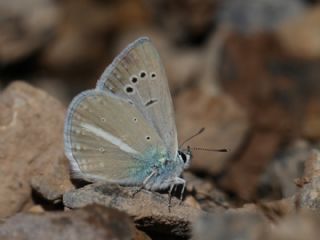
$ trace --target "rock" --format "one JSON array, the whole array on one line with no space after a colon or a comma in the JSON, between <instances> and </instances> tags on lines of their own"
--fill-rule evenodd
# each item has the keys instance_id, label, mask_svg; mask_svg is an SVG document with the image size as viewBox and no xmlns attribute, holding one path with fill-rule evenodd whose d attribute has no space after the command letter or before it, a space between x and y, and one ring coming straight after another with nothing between
<instances>
[{"instance_id":1,"label":"rock","mask_svg":"<svg viewBox=\"0 0 320 240\"><path fill-rule=\"evenodd\" d=\"M290 214L284 218L271 228L270 231L265 231L265 234L259 239L266 240L301 240L299 239L311 240L318 239L319 235L320 235L320 231L319 227L320 221L319 215L306 211L302 211L302 212Z\"/></svg>"},{"instance_id":2,"label":"rock","mask_svg":"<svg viewBox=\"0 0 320 240\"><path fill-rule=\"evenodd\" d=\"M191 198L197 203L192 203L190 198L189 203L191 202L194 206L199 207L203 210L208 212L215 211L220 208L225 209L229 207L229 200L225 194L214 185L213 181L209 178L210 179L205 179L198 177L190 172L184 172L182 177L186 180L187 184L186 188L188 192L193 193L194 197ZM187 203L187 198L186 201Z\"/></svg>"},{"instance_id":3,"label":"rock","mask_svg":"<svg viewBox=\"0 0 320 240\"><path fill-rule=\"evenodd\" d=\"M47 168L42 169L38 170L39 172L32 177L30 182L33 189L45 199L51 201L60 202L62 194L69 190L74 188L70 180L69 173L69 167L67 161L64 156L60 156L60 158L54 160L55 162L50 163L51 169Z\"/></svg>"},{"instance_id":4,"label":"rock","mask_svg":"<svg viewBox=\"0 0 320 240\"><path fill-rule=\"evenodd\" d=\"M276 32L277 36L282 47L292 56L298 58L311 59L315 59L319 58L320 54L320 7L318 6L314 6L316 7L310 8L301 15L292 21L289 21L281 25L279 29Z\"/></svg>"},{"instance_id":5,"label":"rock","mask_svg":"<svg viewBox=\"0 0 320 240\"><path fill-rule=\"evenodd\" d=\"M269 227L266 221L262 215L258 213L252 212L247 212L245 211L241 212L215 213L202 216L195 224L193 228L193 240L209 240L213 239L218 240L232 240L239 239L256 240L260 239L262 230Z\"/></svg>"},{"instance_id":6,"label":"rock","mask_svg":"<svg viewBox=\"0 0 320 240\"><path fill-rule=\"evenodd\" d=\"M221 51L218 77L222 89L228 94L232 95L237 103L247 112L251 128L250 134L243 145L241 150L228 167L222 184L225 189L246 200L251 200L256 198L258 182L267 167L282 147L300 138L305 138L315 141L319 141L320 131L319 123L320 119L320 96L319 92L320 86L317 76L319 76L319 60L310 60L295 58L291 56L282 48L278 38L274 32L245 35L234 32L230 32Z\"/></svg>"},{"instance_id":7,"label":"rock","mask_svg":"<svg viewBox=\"0 0 320 240\"><path fill-rule=\"evenodd\" d=\"M311 150L311 145L301 139L294 142L285 148L280 152L276 156L268 167L263 175L259 184L259 194L261 198L266 196L269 198L278 199L285 198L293 196L297 192L298 188L294 182L295 179L302 177L304 169L304 164L309 155Z\"/></svg>"},{"instance_id":8,"label":"rock","mask_svg":"<svg viewBox=\"0 0 320 240\"><path fill-rule=\"evenodd\" d=\"M212 95L199 88L194 88L182 92L175 98L176 118L176 122L178 130L179 144L194 134L204 126L205 131L200 135L185 144L184 148L189 145L193 147L212 149L221 148L225 148L229 151L225 153L206 151L193 151L193 160L190 168L208 172L212 174L218 173L225 167L228 160L238 151L244 140L247 134L249 126L248 120L246 114L236 102L227 94Z\"/></svg>"},{"instance_id":9,"label":"rock","mask_svg":"<svg viewBox=\"0 0 320 240\"><path fill-rule=\"evenodd\" d=\"M27 0L23 1L15 0L10 1L0 1L0 33L1 31L0 40L0 64L9 64L15 61L19 61L29 57L48 43L48 41L52 40L56 33L56 28L58 24L59 12L55 1L49 0Z\"/></svg>"},{"instance_id":10,"label":"rock","mask_svg":"<svg viewBox=\"0 0 320 240\"><path fill-rule=\"evenodd\" d=\"M247 204L244 206L251 205L251 209L255 209L261 212L272 224L276 224L281 221L285 217L291 214L293 214L297 212L297 210L295 202L295 197L293 196L289 198L284 198L280 200L268 202L264 202L262 201L256 204L257 205L251 204Z\"/></svg>"},{"instance_id":11,"label":"rock","mask_svg":"<svg viewBox=\"0 0 320 240\"><path fill-rule=\"evenodd\" d=\"M231 208L224 210L220 209L217 211L200 216L193 226L193 239L197 240L218 239L225 240L246 239L255 240L266 239L270 240L274 238L268 238L273 234L273 230L276 229L278 224L293 216L297 215L294 197L293 197L278 201L253 204L246 204L239 208Z\"/></svg>"},{"instance_id":12,"label":"rock","mask_svg":"<svg viewBox=\"0 0 320 240\"><path fill-rule=\"evenodd\" d=\"M219 10L219 25L226 25L234 31L237 31L242 33L249 34L260 32L272 31L278 27L282 23L290 20L297 16L302 15L305 9L305 5L302 1L298 0L283 0L279 1L275 0L261 0L257 1L253 0L230 0L222 2L222 6Z\"/></svg>"},{"instance_id":13,"label":"rock","mask_svg":"<svg viewBox=\"0 0 320 240\"><path fill-rule=\"evenodd\" d=\"M133 196L133 195L137 188L121 187L117 185L102 183L93 183L82 188L65 193L63 199L64 205L69 208L81 208L87 205L95 203L114 208L128 213L134 220L141 230L142 229L161 234L168 234L180 236L188 236L192 222L202 211L183 204L179 205L179 201L175 198L172 199L172 207L168 209L168 196L159 193L142 190Z\"/></svg>"},{"instance_id":14,"label":"rock","mask_svg":"<svg viewBox=\"0 0 320 240\"><path fill-rule=\"evenodd\" d=\"M0 239L25 240L40 240L44 239L61 240L92 240L106 239L123 240L150 240L150 238L135 228L131 219L124 213L117 210L96 205L92 205L79 210L63 212L47 212L42 214L20 213L10 218L0 226Z\"/></svg>"},{"instance_id":15,"label":"rock","mask_svg":"<svg viewBox=\"0 0 320 240\"><path fill-rule=\"evenodd\" d=\"M205 41L207 37L212 30L215 22L215 16L219 0L204 0L196 1L190 0L184 1L156 0L146 1L147 10L152 14L153 21L164 29L167 38L171 38L175 42L182 44L197 45Z\"/></svg>"},{"instance_id":16,"label":"rock","mask_svg":"<svg viewBox=\"0 0 320 240\"><path fill-rule=\"evenodd\" d=\"M241 199L247 201L251 201L255 198L261 177L266 167L272 159L280 143L279 139L277 134L272 132L259 132L255 133L252 133L246 143L243 147L242 151L237 154L241 155L236 157L233 161L229 161L224 174L219 181L220 187L227 191L231 192Z\"/></svg>"},{"instance_id":17,"label":"rock","mask_svg":"<svg viewBox=\"0 0 320 240\"><path fill-rule=\"evenodd\" d=\"M32 199L31 190L31 185L45 198L49 200L58 200L64 192L73 188L73 186L69 180L68 163L64 155L63 146L63 129L65 110L63 106L56 100L44 92L22 82L14 82L0 94L0 161L2 166L0 170L0 217L7 217L28 207Z\"/></svg>"},{"instance_id":18,"label":"rock","mask_svg":"<svg viewBox=\"0 0 320 240\"><path fill-rule=\"evenodd\" d=\"M32 213L41 213L45 212L45 210L42 205L35 205L33 206L29 209L25 212Z\"/></svg>"},{"instance_id":19,"label":"rock","mask_svg":"<svg viewBox=\"0 0 320 240\"><path fill-rule=\"evenodd\" d=\"M309 101L306 104L303 121L302 123L301 130L301 135L305 138L309 140L316 141L320 139L320 123L319 125L320 117L320 109L319 96L307 100Z\"/></svg>"},{"instance_id":20,"label":"rock","mask_svg":"<svg viewBox=\"0 0 320 240\"><path fill-rule=\"evenodd\" d=\"M302 189L297 193L296 198L296 203L299 208L309 209L311 210L318 211L320 208L320 190L319 185L320 187L320 153L318 150L314 150L310 156L307 160L305 164L304 176L297 181L298 186Z\"/></svg>"},{"instance_id":21,"label":"rock","mask_svg":"<svg viewBox=\"0 0 320 240\"><path fill-rule=\"evenodd\" d=\"M82 1L63 1L59 2L61 10L61 16L58 34L42 53L39 60L44 68L56 75L61 76L62 81L71 89L70 93L73 95L83 90L94 86L101 73L118 53L114 52L118 39L117 33L133 28L148 22L148 15L144 8L143 3L139 0L129 0L109 2L104 1L100 2L86 0Z\"/></svg>"}]
</instances>

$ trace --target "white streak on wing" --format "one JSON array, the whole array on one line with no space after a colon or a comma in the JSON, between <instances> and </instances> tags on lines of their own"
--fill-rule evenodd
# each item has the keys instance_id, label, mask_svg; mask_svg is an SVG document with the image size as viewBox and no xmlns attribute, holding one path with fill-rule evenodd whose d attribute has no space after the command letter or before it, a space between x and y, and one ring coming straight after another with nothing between
<instances>
[{"instance_id":1,"label":"white streak on wing","mask_svg":"<svg viewBox=\"0 0 320 240\"><path fill-rule=\"evenodd\" d=\"M128 153L138 154L138 152L122 141L118 138L100 128L94 126L90 124L85 123L81 123L81 126L85 128L88 131L96 135L97 136L102 138L109 142L118 147L123 151L127 152Z\"/></svg>"}]
</instances>

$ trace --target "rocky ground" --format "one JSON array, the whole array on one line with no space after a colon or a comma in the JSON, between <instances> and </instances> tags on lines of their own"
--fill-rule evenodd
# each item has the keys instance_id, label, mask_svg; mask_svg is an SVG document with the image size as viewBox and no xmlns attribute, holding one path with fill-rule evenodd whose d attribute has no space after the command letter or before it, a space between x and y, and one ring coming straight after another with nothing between
<instances>
[{"instance_id":1,"label":"rocky ground","mask_svg":"<svg viewBox=\"0 0 320 240\"><path fill-rule=\"evenodd\" d=\"M230 240L237 239L261 240L317 239L319 235L320 182L320 5L319 1L277 0L188 0L184 1L134 0L108 1L78 0L57 1L51 0L2 0L0 6L0 239L26 240L49 239L187 239L201 240L214 239ZM182 174L188 185L182 204L175 196L169 211L167 192L152 192L143 190L134 195L135 188L103 183L87 184L70 179L68 159L64 156L63 139L64 120L69 101L79 92L93 87L102 71L127 44L140 36L149 36L157 47L165 65L174 102L180 143L204 126L204 133L190 141L190 146L206 148L228 148L228 153L195 151L191 168Z\"/></svg>"}]
</instances>

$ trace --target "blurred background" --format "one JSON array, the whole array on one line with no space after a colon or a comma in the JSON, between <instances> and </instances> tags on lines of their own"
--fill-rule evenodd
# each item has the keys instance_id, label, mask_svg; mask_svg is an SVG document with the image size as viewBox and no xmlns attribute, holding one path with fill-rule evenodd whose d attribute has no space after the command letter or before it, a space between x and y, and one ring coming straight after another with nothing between
<instances>
[{"instance_id":1,"label":"blurred background","mask_svg":"<svg viewBox=\"0 0 320 240\"><path fill-rule=\"evenodd\" d=\"M228 148L227 154L204 151L195 151L191 171L210 180L219 188L242 202L258 199L278 199L292 195L296 188L293 180L302 174L303 164L311 148L317 147L320 139L320 0L300 0L0 0L0 88L3 89L14 80L22 80L42 89L58 99L67 107L71 99L78 93L86 89L94 88L97 80L105 68L125 46L140 36L149 36L159 51L166 68L175 108L180 143L204 126L205 132L188 143L193 147L212 148Z\"/></svg>"}]
</instances>

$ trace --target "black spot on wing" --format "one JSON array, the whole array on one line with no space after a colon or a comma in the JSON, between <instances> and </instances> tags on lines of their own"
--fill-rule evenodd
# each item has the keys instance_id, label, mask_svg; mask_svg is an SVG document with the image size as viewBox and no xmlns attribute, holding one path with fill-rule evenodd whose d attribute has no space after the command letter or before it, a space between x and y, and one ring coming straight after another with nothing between
<instances>
[{"instance_id":1,"label":"black spot on wing","mask_svg":"<svg viewBox=\"0 0 320 240\"><path fill-rule=\"evenodd\" d=\"M140 76L141 78L145 78L146 77L146 73L147 72L144 71L140 72Z\"/></svg>"},{"instance_id":2,"label":"black spot on wing","mask_svg":"<svg viewBox=\"0 0 320 240\"><path fill-rule=\"evenodd\" d=\"M128 85L125 87L125 92L128 94L133 94L134 92L134 88L132 86Z\"/></svg>"},{"instance_id":3,"label":"black spot on wing","mask_svg":"<svg viewBox=\"0 0 320 240\"><path fill-rule=\"evenodd\" d=\"M149 101L145 103L146 108L147 107L159 101L156 99L153 99L149 100Z\"/></svg>"}]
</instances>

